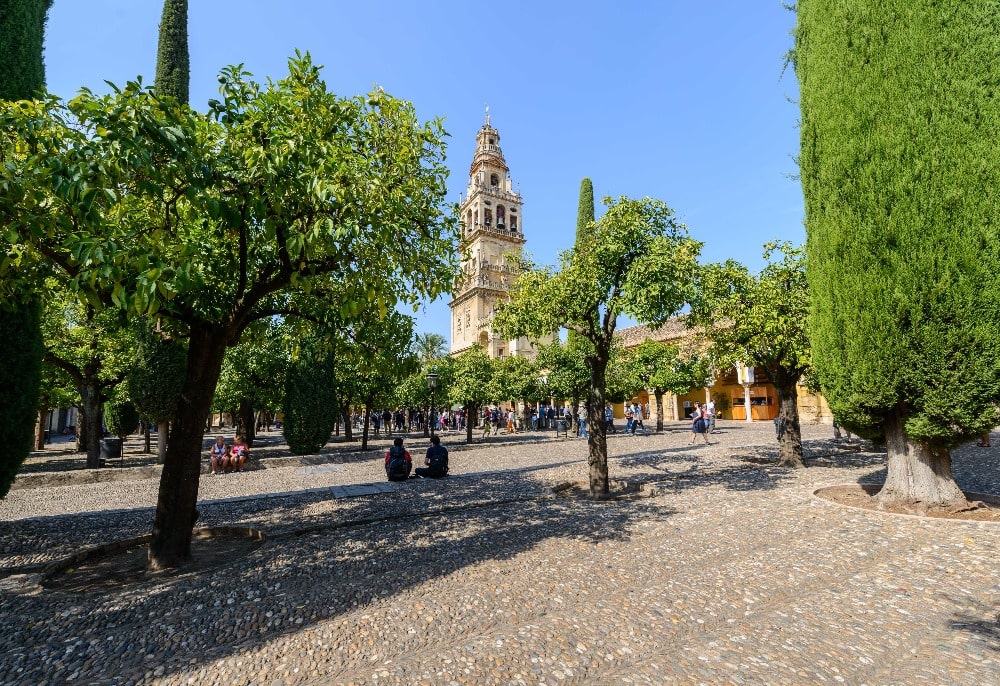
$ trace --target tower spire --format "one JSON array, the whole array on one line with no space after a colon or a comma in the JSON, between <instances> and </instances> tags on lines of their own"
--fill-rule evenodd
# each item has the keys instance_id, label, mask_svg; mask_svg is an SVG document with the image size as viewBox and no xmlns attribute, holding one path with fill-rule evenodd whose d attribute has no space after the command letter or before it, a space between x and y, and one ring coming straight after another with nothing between
<instances>
[{"instance_id":1,"label":"tower spire","mask_svg":"<svg viewBox=\"0 0 1000 686\"><path fill-rule=\"evenodd\" d=\"M487 103L485 106L485 126L489 127L491 125L490 122L489 106Z\"/></svg>"}]
</instances>

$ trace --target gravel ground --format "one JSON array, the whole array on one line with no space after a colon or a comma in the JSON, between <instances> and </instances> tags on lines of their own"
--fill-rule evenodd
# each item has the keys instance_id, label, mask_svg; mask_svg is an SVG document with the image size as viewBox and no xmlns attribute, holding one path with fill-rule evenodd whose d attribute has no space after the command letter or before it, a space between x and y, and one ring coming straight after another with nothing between
<instances>
[{"instance_id":1,"label":"gravel ground","mask_svg":"<svg viewBox=\"0 0 1000 686\"><path fill-rule=\"evenodd\" d=\"M690 445L685 431L645 437L610 437L611 477L643 486L644 495L600 503L553 492L552 485L587 479L584 440L540 440L537 434L452 450L452 478L440 481L410 480L388 494L334 499L332 486L384 481L380 455L331 451L324 464L295 464L275 456L266 470L201 478L200 525L255 526L270 536L264 547L221 568L101 592L73 593L39 588L37 569L84 547L142 535L150 529L158 480L146 478L14 490L0 505L0 683L203 684L519 684L592 683L656 684L1000 684L1000 579L996 565L1000 528L993 524L912 518L846 508L812 497L812 491L825 485L879 480L884 474L884 455L831 443L829 427L804 427L809 468L793 472L774 466L775 446L771 425L726 422L711 446ZM1000 493L996 451L969 447L955 451L955 476L965 490ZM419 460L425 439L408 440Z\"/></svg>"}]
</instances>

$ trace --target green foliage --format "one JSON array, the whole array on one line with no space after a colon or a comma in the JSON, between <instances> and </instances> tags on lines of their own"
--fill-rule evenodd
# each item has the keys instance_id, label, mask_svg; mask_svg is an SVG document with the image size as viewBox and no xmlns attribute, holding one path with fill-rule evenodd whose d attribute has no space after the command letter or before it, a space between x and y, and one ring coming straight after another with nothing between
<instances>
[{"instance_id":1,"label":"green foliage","mask_svg":"<svg viewBox=\"0 0 1000 686\"><path fill-rule=\"evenodd\" d=\"M631 393L643 388L648 388L680 395L688 393L691 389L704 386L710 374L708 363L704 357L692 355L682 355L678 346L648 339L628 353L627 362L631 367L638 383Z\"/></svg>"},{"instance_id":2,"label":"green foliage","mask_svg":"<svg viewBox=\"0 0 1000 686\"><path fill-rule=\"evenodd\" d=\"M448 353L448 344L445 336L437 333L425 333L417 335L413 342L411 349L413 354L424 364L426 364L443 357Z\"/></svg>"},{"instance_id":3,"label":"green foliage","mask_svg":"<svg viewBox=\"0 0 1000 686\"><path fill-rule=\"evenodd\" d=\"M448 397L451 402L476 407L494 400L491 389L491 381L493 377L493 363L490 359L485 349L478 345L473 345L455 357L453 377L448 389Z\"/></svg>"},{"instance_id":4,"label":"green foliage","mask_svg":"<svg viewBox=\"0 0 1000 686\"><path fill-rule=\"evenodd\" d=\"M109 391L123 381L134 365L137 341L135 328L128 325L122 312L113 310L98 310L80 301L57 278L49 278L44 281L42 328L46 362L57 367L70 377L75 387L74 396L70 402L80 402L83 395L90 393L103 400L109 399Z\"/></svg>"},{"instance_id":5,"label":"green foliage","mask_svg":"<svg viewBox=\"0 0 1000 686\"><path fill-rule=\"evenodd\" d=\"M488 388L488 392L492 399L497 402L510 400L531 399L545 396L542 390L538 388L538 371L536 366L522 356L508 356L504 358L492 361L492 376Z\"/></svg>"},{"instance_id":6,"label":"green foliage","mask_svg":"<svg viewBox=\"0 0 1000 686\"><path fill-rule=\"evenodd\" d=\"M624 402L632 398L640 388L644 388L638 377L638 368L633 364L634 356L631 351L626 350L616 341L607 367L605 399L610 402Z\"/></svg>"},{"instance_id":7,"label":"green foliage","mask_svg":"<svg viewBox=\"0 0 1000 686\"><path fill-rule=\"evenodd\" d=\"M151 567L177 566L188 557L198 489L188 476L201 454L200 428L209 412L226 349L254 322L278 316L307 318L327 327L347 325L368 313L382 319L401 305L415 306L449 292L457 265L457 222L444 206L446 170L441 121L420 122L412 104L376 90L363 97L340 97L330 92L308 55L296 54L285 77L260 84L236 66L220 74L220 96L204 115L132 82L103 96L85 90L68 104L52 97L39 103L0 104L0 242L0 299L7 297L21 274L34 265L63 274L70 290L95 308L118 308L137 318L159 315L169 337L189 340L188 370L176 414L179 431L168 444L150 552Z\"/></svg>"},{"instance_id":8,"label":"green foliage","mask_svg":"<svg viewBox=\"0 0 1000 686\"><path fill-rule=\"evenodd\" d=\"M292 347L292 330L282 322L267 320L252 325L242 336L239 344L227 350L212 406L217 410L234 412L238 410L241 400L248 398L255 409L280 407L285 391L285 376L291 361L289 352Z\"/></svg>"},{"instance_id":9,"label":"green foliage","mask_svg":"<svg viewBox=\"0 0 1000 686\"><path fill-rule=\"evenodd\" d=\"M3 417L0 423L0 499L6 495L22 463L32 449L33 430L38 408L38 395L41 373L42 342L40 334L40 307L38 301L20 304L14 309L0 308L0 368L3 372L0 385L0 406L3 410Z\"/></svg>"},{"instance_id":10,"label":"green foliage","mask_svg":"<svg viewBox=\"0 0 1000 686\"><path fill-rule=\"evenodd\" d=\"M288 373L283 404L284 416L283 434L292 453L298 455L316 454L327 442L337 420L338 410L335 386L332 382L335 373L333 356L328 354L310 354L303 356L292 365Z\"/></svg>"},{"instance_id":11,"label":"green foliage","mask_svg":"<svg viewBox=\"0 0 1000 686\"><path fill-rule=\"evenodd\" d=\"M457 222L442 210L446 175L440 122L420 123L411 104L376 90L366 97L342 98L330 93L307 54L290 61L289 76L262 87L239 68L227 68L220 77L220 99L211 101L208 115L164 103L135 82L102 97L86 91L68 103L52 99L32 106L0 107L0 149L10 164L0 169L0 215L6 240L46 246L44 260L66 273L71 286L95 306L117 306L139 315L162 314L188 327L195 322L210 327L225 323L237 332L251 321L275 314L294 314L311 294L326 291L342 323L371 310L383 316L399 304L417 305L450 289L456 265ZM2 260L0 278L19 265ZM31 250L20 258L22 263L41 256Z\"/></svg>"},{"instance_id":12,"label":"green foliage","mask_svg":"<svg viewBox=\"0 0 1000 686\"><path fill-rule=\"evenodd\" d=\"M33 98L44 87L45 77L43 57L44 29L51 0L6 0L0 8L0 100L17 100Z\"/></svg>"},{"instance_id":13,"label":"green foliage","mask_svg":"<svg viewBox=\"0 0 1000 686\"><path fill-rule=\"evenodd\" d=\"M593 187L591 179L585 177L581 182L578 206L576 233L576 241L585 240L589 230L595 220L595 205Z\"/></svg>"},{"instance_id":14,"label":"green foliage","mask_svg":"<svg viewBox=\"0 0 1000 686\"><path fill-rule=\"evenodd\" d=\"M104 421L108 431L119 438L123 439L135 430L140 419L138 411L125 392L118 391L104 404Z\"/></svg>"},{"instance_id":15,"label":"green foliage","mask_svg":"<svg viewBox=\"0 0 1000 686\"><path fill-rule=\"evenodd\" d=\"M704 328L705 334L713 343L712 355L715 361L728 366L738 362L763 370L773 383L797 382L810 368L810 349L806 328L809 306L805 250L788 242L770 242L764 246L765 268L757 275L751 274L745 266L729 259L725 263L705 265L699 274L697 294L687 321L693 326ZM782 255L780 260L774 260L776 254Z\"/></svg>"},{"instance_id":16,"label":"green foliage","mask_svg":"<svg viewBox=\"0 0 1000 686\"><path fill-rule=\"evenodd\" d=\"M590 239L575 246L573 250L562 254L560 271L527 268L512 287L512 302L499 305L494 327L506 338L521 336L541 337L563 326L578 333L608 354L618 315L628 315L644 323L660 324L675 314L686 301L691 289L700 244L687 236L686 227L676 221L672 210L660 201L651 199L633 200L624 197L617 200L605 198L606 214L594 225Z\"/></svg>"},{"instance_id":17,"label":"green foliage","mask_svg":"<svg viewBox=\"0 0 1000 686\"><path fill-rule=\"evenodd\" d=\"M584 359L590 378L588 409L594 435L589 442L590 483L593 496L608 493L607 450L602 421L605 399L607 367L611 358L617 319L624 314L644 323L660 324L677 313L689 298L701 244L687 237L686 228L674 218L673 211L662 202L654 199L633 200L623 197L616 200L605 198L606 211L600 220L589 225L587 240L577 241L572 250L561 255L559 271L526 267L513 285L510 302L499 305L493 326L496 332L508 339L524 336L539 338L563 327L580 336L589 348Z\"/></svg>"},{"instance_id":18,"label":"green foliage","mask_svg":"<svg viewBox=\"0 0 1000 686\"><path fill-rule=\"evenodd\" d=\"M166 339L149 329L144 329L140 336L135 358L135 366L128 376L128 394L141 416L146 420L156 423L171 421L175 415L185 377L187 352L185 346L178 341Z\"/></svg>"},{"instance_id":19,"label":"green foliage","mask_svg":"<svg viewBox=\"0 0 1000 686\"><path fill-rule=\"evenodd\" d=\"M545 375L548 394L557 399L573 399L586 397L590 385L591 375L584 358L594 349L589 342L577 336L567 338L566 344L557 340L550 344L539 346L539 351L536 357L536 366Z\"/></svg>"},{"instance_id":20,"label":"green foliage","mask_svg":"<svg viewBox=\"0 0 1000 686\"><path fill-rule=\"evenodd\" d=\"M805 197L812 356L823 392L842 425L860 433L877 434L897 413L909 438L933 447L948 448L988 431L1000 421L1000 284L995 277L1000 250L995 198L1000 187L1000 110L996 106L1000 80L1000 8L996 3L941 0L799 0L794 59L801 92L801 179Z\"/></svg>"},{"instance_id":21,"label":"green foliage","mask_svg":"<svg viewBox=\"0 0 1000 686\"><path fill-rule=\"evenodd\" d=\"M78 400L79 395L73 384L72 380L64 370L50 363L46 362L43 357L41 368L41 379L38 409L45 410L69 407Z\"/></svg>"},{"instance_id":22,"label":"green foliage","mask_svg":"<svg viewBox=\"0 0 1000 686\"><path fill-rule=\"evenodd\" d=\"M0 380L0 407L4 408L0 429L0 499L6 495L20 467L32 448L34 422L36 418L43 350L40 327L40 301L24 287L0 297ZM0 100L19 100L33 97L43 88L45 79L43 59L44 26L51 0L7 0L0 9ZM0 250L0 264L11 259L11 255L23 249L19 246L11 246L6 250Z\"/></svg>"},{"instance_id":23,"label":"green foliage","mask_svg":"<svg viewBox=\"0 0 1000 686\"><path fill-rule=\"evenodd\" d=\"M155 85L159 95L174 98L181 103L187 104L189 100L190 62L188 43L188 0L165 0L159 29Z\"/></svg>"}]
</instances>

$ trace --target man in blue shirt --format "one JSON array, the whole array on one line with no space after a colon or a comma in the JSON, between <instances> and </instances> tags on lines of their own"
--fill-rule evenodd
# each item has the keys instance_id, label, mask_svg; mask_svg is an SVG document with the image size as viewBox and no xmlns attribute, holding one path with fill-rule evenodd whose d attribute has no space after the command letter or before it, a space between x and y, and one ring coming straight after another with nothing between
<instances>
[{"instance_id":1,"label":"man in blue shirt","mask_svg":"<svg viewBox=\"0 0 1000 686\"><path fill-rule=\"evenodd\" d=\"M417 476L425 478L439 478L447 476L448 470L448 452L446 448L440 444L440 437L436 435L431 437L431 445L427 450L425 458L425 463L428 467L420 467L413 470Z\"/></svg>"}]
</instances>

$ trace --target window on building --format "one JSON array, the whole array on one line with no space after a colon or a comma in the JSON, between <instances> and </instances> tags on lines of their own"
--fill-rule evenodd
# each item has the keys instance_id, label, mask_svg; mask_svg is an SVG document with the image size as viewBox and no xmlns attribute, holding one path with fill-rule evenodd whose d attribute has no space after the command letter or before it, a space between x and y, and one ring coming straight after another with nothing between
<instances>
[{"instance_id":1,"label":"window on building","mask_svg":"<svg viewBox=\"0 0 1000 686\"><path fill-rule=\"evenodd\" d=\"M490 179L490 185L493 187L497 187L499 184L499 179L498 175L494 174L491 174Z\"/></svg>"}]
</instances>

